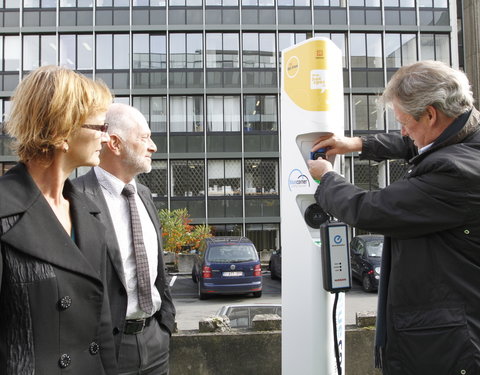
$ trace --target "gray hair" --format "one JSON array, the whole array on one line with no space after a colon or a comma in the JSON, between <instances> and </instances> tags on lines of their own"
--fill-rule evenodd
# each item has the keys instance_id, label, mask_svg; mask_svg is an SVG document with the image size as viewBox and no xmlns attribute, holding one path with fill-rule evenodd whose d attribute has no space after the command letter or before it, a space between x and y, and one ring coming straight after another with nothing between
<instances>
[{"instance_id":1,"label":"gray hair","mask_svg":"<svg viewBox=\"0 0 480 375\"><path fill-rule=\"evenodd\" d=\"M456 118L473 107L474 100L468 79L463 72L456 70L441 62L428 60L419 62L400 68L392 77L382 95L379 104L383 107L387 105L391 106L394 103L404 112L411 115L417 120L424 114L427 106L432 106L449 117Z\"/></svg>"},{"instance_id":2,"label":"gray hair","mask_svg":"<svg viewBox=\"0 0 480 375\"><path fill-rule=\"evenodd\" d=\"M128 137L130 130L136 125L143 122L146 122L144 115L137 109L129 105L121 103L112 103L107 112L105 122L109 124L108 131L109 134L118 134L123 138Z\"/></svg>"}]
</instances>

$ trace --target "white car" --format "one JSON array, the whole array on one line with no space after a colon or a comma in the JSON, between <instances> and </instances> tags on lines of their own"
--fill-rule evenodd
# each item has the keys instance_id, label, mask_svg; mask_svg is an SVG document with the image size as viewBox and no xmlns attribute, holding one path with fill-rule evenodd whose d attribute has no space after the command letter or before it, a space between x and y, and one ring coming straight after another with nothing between
<instances>
[{"instance_id":1,"label":"white car","mask_svg":"<svg viewBox=\"0 0 480 375\"><path fill-rule=\"evenodd\" d=\"M230 326L233 328L251 328L254 316L262 314L276 314L281 317L282 315L282 309L281 304L244 304L242 305L225 305L221 307L218 311L216 315L226 315L230 320Z\"/></svg>"}]
</instances>

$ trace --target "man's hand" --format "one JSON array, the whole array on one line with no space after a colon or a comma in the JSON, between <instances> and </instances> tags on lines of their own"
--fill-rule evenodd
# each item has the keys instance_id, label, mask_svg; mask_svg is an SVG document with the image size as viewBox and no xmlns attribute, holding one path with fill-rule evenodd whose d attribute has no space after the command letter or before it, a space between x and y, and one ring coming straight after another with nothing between
<instances>
[{"instance_id":1,"label":"man's hand","mask_svg":"<svg viewBox=\"0 0 480 375\"><path fill-rule=\"evenodd\" d=\"M321 180L324 174L330 171L333 171L333 167L331 163L328 161L324 159L319 159L315 160L308 160L308 163L309 171L312 177L316 180Z\"/></svg>"},{"instance_id":2,"label":"man's hand","mask_svg":"<svg viewBox=\"0 0 480 375\"><path fill-rule=\"evenodd\" d=\"M333 156L339 154L343 154L357 151L361 151L363 146L361 138L357 137L348 137L338 136L332 134L324 136L317 139L314 145L311 150L313 152L321 148L326 148L326 156Z\"/></svg>"}]
</instances>

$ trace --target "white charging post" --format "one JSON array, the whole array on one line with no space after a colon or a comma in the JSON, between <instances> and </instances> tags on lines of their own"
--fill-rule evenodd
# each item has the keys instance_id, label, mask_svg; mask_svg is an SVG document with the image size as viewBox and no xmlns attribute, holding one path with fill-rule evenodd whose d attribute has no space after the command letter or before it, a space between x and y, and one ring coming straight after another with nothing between
<instances>
[{"instance_id":1,"label":"white charging post","mask_svg":"<svg viewBox=\"0 0 480 375\"><path fill-rule=\"evenodd\" d=\"M331 133L344 135L344 101L341 51L331 40L324 38L312 38L282 51L281 132L281 234L282 260L282 375L332 375L337 373L333 333L332 311L334 296L323 289L320 230L311 227L305 222L304 215L308 207L315 203L314 194L318 185L309 174L307 164L314 141L321 135ZM337 336L342 366L344 369L345 315L345 302L344 293L340 293L337 309ZM343 173L343 158L339 156L330 160L337 172Z\"/></svg>"}]
</instances>

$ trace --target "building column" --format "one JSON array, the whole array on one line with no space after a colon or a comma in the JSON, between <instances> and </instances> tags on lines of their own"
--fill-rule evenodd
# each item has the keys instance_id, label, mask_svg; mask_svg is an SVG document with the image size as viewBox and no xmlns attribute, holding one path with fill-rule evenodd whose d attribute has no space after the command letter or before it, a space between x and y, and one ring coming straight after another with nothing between
<instances>
[{"instance_id":1,"label":"building column","mask_svg":"<svg viewBox=\"0 0 480 375\"><path fill-rule=\"evenodd\" d=\"M463 0L463 12L464 20L463 31L464 43L465 65L466 73L472 86L472 91L478 107L478 103L480 102L480 39L478 31L480 26L480 2L477 0Z\"/></svg>"}]
</instances>

